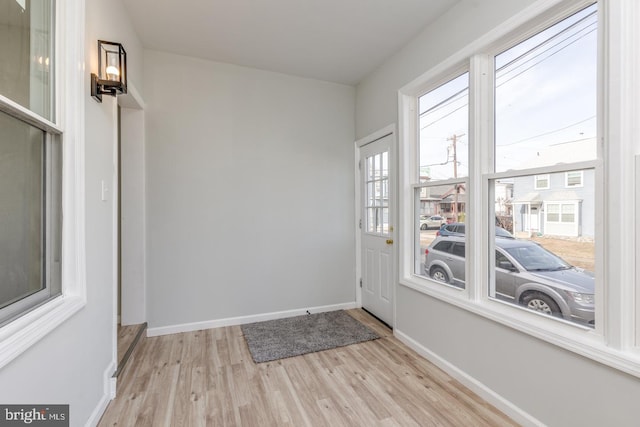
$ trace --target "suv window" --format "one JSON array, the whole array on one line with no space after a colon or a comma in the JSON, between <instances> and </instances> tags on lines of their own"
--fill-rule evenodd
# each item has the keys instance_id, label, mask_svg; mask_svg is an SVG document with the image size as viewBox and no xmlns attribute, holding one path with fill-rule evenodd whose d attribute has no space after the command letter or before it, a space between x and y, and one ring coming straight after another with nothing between
<instances>
[{"instance_id":1,"label":"suv window","mask_svg":"<svg viewBox=\"0 0 640 427\"><path fill-rule=\"evenodd\" d=\"M448 241L441 241L434 246L434 249L440 251L449 253L450 251L451 253L451 247L453 243L454 242Z\"/></svg>"},{"instance_id":2,"label":"suv window","mask_svg":"<svg viewBox=\"0 0 640 427\"><path fill-rule=\"evenodd\" d=\"M496 250L495 253L495 266L498 268L503 268L510 269L514 268L513 264L510 261L505 255ZM501 263L503 263L502 267Z\"/></svg>"},{"instance_id":3,"label":"suv window","mask_svg":"<svg viewBox=\"0 0 640 427\"><path fill-rule=\"evenodd\" d=\"M461 257L465 258L465 244L463 243L459 243L455 242L453 246L452 254Z\"/></svg>"}]
</instances>

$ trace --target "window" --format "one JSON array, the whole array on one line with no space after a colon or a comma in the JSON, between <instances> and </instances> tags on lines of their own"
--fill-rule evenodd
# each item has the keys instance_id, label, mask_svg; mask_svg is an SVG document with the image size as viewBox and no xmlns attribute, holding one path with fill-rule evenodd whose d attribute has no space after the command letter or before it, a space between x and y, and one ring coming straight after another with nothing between
<instances>
[{"instance_id":1,"label":"window","mask_svg":"<svg viewBox=\"0 0 640 427\"><path fill-rule=\"evenodd\" d=\"M512 216L518 241L496 238L488 247L504 251L518 271L490 275L489 298L503 298L506 291L510 303L580 324L595 325L594 303L579 304L568 295L572 292L587 293L591 302L595 293L594 269L595 265L595 187L576 188L576 178L582 183L583 170L576 170L575 163L596 161L597 71L597 5L591 5L567 17L526 39L503 50L494 56L495 126L494 143L495 159L494 177L511 180L514 200ZM534 170L549 171L533 175L533 190L529 181ZM488 259L490 272L496 268L494 259ZM570 271L561 277L554 273L559 269ZM583 215L578 215L578 201L583 203ZM589 266L589 271L582 271L577 262ZM593 174L596 166L593 162L586 173ZM539 209L542 205L545 219L540 218ZM495 193L496 180L489 179ZM572 190L567 192L567 183L573 183ZM509 291L503 282L513 285Z\"/></svg>"},{"instance_id":2,"label":"window","mask_svg":"<svg viewBox=\"0 0 640 427\"><path fill-rule=\"evenodd\" d=\"M566 223L574 223L576 219L575 212L575 205L571 204L562 204L561 207L561 216L560 221Z\"/></svg>"},{"instance_id":3,"label":"window","mask_svg":"<svg viewBox=\"0 0 640 427\"><path fill-rule=\"evenodd\" d=\"M548 189L549 187L549 175L536 175L534 178L535 184L534 186L536 190L543 189Z\"/></svg>"},{"instance_id":4,"label":"window","mask_svg":"<svg viewBox=\"0 0 640 427\"><path fill-rule=\"evenodd\" d=\"M469 73L465 72L428 91L419 98L419 141L416 167L419 171L414 190L415 204L418 211L414 218L414 228L415 254L414 273L433 277L429 258L420 256L425 252L425 247L430 246L442 231L441 227L447 223L464 223L468 193L466 189L466 178L469 172L468 135ZM435 222L420 221L420 215L437 215L443 219Z\"/></svg>"},{"instance_id":5,"label":"window","mask_svg":"<svg viewBox=\"0 0 640 427\"><path fill-rule=\"evenodd\" d=\"M84 62L84 17L76 12L82 9L81 0L66 0L62 2L46 0L0 2L0 41L0 121L0 172L3 178L0 184L1 207L0 228L0 369L86 305L85 242L84 209L84 125L83 118L86 74L77 64ZM66 113L59 115L57 106Z\"/></svg>"},{"instance_id":6,"label":"window","mask_svg":"<svg viewBox=\"0 0 640 427\"><path fill-rule=\"evenodd\" d=\"M389 164L389 152L382 152L366 158L366 186L365 190L366 212L366 232L383 236L389 236L390 231L389 226Z\"/></svg>"},{"instance_id":7,"label":"window","mask_svg":"<svg viewBox=\"0 0 640 427\"><path fill-rule=\"evenodd\" d=\"M1 55L5 60L0 65L0 94L33 112L36 119L28 123L20 112L0 113L0 186L0 198L3 202L0 232L0 325L61 293L61 269L60 264L61 242L61 146L59 133L51 130L44 120L55 121L53 72L54 68L53 12L50 1L32 0L23 6L15 2L7 2L4 7L10 22L1 27L6 38L16 42L3 44Z\"/></svg>"},{"instance_id":8,"label":"window","mask_svg":"<svg viewBox=\"0 0 640 427\"><path fill-rule=\"evenodd\" d=\"M547 204L546 210L547 214L546 218L547 222L560 222L560 205L556 204Z\"/></svg>"},{"instance_id":9,"label":"window","mask_svg":"<svg viewBox=\"0 0 640 427\"><path fill-rule=\"evenodd\" d=\"M640 158L636 126L640 100L639 59L636 54L640 41L637 28L640 23L635 0L606 1L562 0L520 13L399 90L401 134L400 181L401 229L402 242L413 242L419 188L428 186L419 167L419 98L462 68L469 69L469 95L468 176L463 183L470 196L465 204L466 279L464 292L454 291L425 276L415 265L432 246L403 247L400 260L400 284L635 376L640 376L640 276L636 265L639 252ZM562 301L508 293L500 276L521 274L546 275L566 275L566 265L586 274L596 285L587 292L565 289ZM507 245L534 245L546 252L539 257L555 267L546 272L528 271L515 258L531 251L519 250L507 251ZM559 304L564 305L563 318L544 315ZM571 310L577 307L593 315L593 319L584 319ZM621 224L632 227L632 233L615 233ZM546 186L537 184L537 176L548 175ZM498 226L514 236L498 237ZM531 311L537 306L541 313Z\"/></svg>"},{"instance_id":10,"label":"window","mask_svg":"<svg viewBox=\"0 0 640 427\"><path fill-rule=\"evenodd\" d=\"M565 186L568 187L582 187L583 185L583 179L584 171L570 171L572 172L567 172L565 175Z\"/></svg>"},{"instance_id":11,"label":"window","mask_svg":"<svg viewBox=\"0 0 640 427\"><path fill-rule=\"evenodd\" d=\"M405 243L400 260L400 284L481 316L640 377L640 284L637 263L640 249L638 228L640 159L635 116L640 108L640 77L634 71L640 67L640 60L635 53L640 45L640 15L624 13L637 4L631 0L612 1L562 0L535 10L526 10L449 58L399 90L401 133L400 167L401 241ZM421 233L414 241L416 218L431 197L455 180L450 174L437 180L425 178L423 157L426 138L422 130L420 98L459 75L461 69L469 70L469 120L467 140L468 172L461 183L465 191L464 234L440 239L438 243L462 239L465 243L464 292L441 284L429 269L434 236ZM505 284L535 280L542 285L554 288L558 280L542 283L542 276L575 277L571 289L557 290L556 299L519 291L511 292ZM615 233L621 225L633 228L630 233ZM457 227L444 227L439 234ZM577 280L585 284L578 289Z\"/></svg>"}]
</instances>

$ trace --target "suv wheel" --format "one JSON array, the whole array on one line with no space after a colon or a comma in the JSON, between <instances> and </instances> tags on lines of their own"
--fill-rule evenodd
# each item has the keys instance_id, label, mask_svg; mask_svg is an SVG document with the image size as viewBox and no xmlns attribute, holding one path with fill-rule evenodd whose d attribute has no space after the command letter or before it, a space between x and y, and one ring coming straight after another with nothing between
<instances>
[{"instance_id":1,"label":"suv wheel","mask_svg":"<svg viewBox=\"0 0 640 427\"><path fill-rule=\"evenodd\" d=\"M449 283L449 279L448 275L444 269L436 266L431 269L431 277L435 280L442 282Z\"/></svg>"},{"instance_id":2,"label":"suv wheel","mask_svg":"<svg viewBox=\"0 0 640 427\"><path fill-rule=\"evenodd\" d=\"M426 222L424 225L423 223L420 227L421 230L427 230L427 227L428 229Z\"/></svg>"},{"instance_id":3,"label":"suv wheel","mask_svg":"<svg viewBox=\"0 0 640 427\"><path fill-rule=\"evenodd\" d=\"M545 294L538 292L532 292L525 295L521 300L522 304L528 308L532 310L540 312L546 314L558 317L562 317L562 314L557 304L552 298Z\"/></svg>"}]
</instances>

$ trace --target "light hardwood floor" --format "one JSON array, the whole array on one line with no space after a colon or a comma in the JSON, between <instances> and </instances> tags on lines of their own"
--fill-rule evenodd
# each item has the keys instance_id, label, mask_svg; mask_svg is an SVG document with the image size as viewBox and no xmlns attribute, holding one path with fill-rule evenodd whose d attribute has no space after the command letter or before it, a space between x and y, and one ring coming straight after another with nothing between
<instances>
[{"instance_id":1,"label":"light hardwood floor","mask_svg":"<svg viewBox=\"0 0 640 427\"><path fill-rule=\"evenodd\" d=\"M116 398L109 405L98 426L332 426L516 426L514 422L459 383L394 338L390 330L363 311L355 309L347 312L380 334L381 339L267 363L255 364L251 358L239 326L220 328L142 339L118 380Z\"/></svg>"},{"instance_id":2,"label":"light hardwood floor","mask_svg":"<svg viewBox=\"0 0 640 427\"><path fill-rule=\"evenodd\" d=\"M117 350L118 364L122 361L125 354L135 339L137 333L141 325L136 325L122 326L118 323L117 338Z\"/></svg>"}]
</instances>

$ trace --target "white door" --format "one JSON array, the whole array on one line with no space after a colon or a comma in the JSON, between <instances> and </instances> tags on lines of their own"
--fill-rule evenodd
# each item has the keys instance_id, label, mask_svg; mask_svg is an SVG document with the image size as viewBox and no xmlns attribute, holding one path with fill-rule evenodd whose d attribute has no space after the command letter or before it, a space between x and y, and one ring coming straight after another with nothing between
<instances>
[{"instance_id":1,"label":"white door","mask_svg":"<svg viewBox=\"0 0 640 427\"><path fill-rule=\"evenodd\" d=\"M361 225L362 271L361 286L362 306L367 310L389 325L393 326L394 275L395 253L393 222L395 218L395 207L393 190L395 181L392 153L393 135L387 135L359 148L360 155Z\"/></svg>"},{"instance_id":2,"label":"white door","mask_svg":"<svg viewBox=\"0 0 640 427\"><path fill-rule=\"evenodd\" d=\"M539 223L539 219L538 208L536 207L531 207L530 210L530 231L533 232L537 232L540 230Z\"/></svg>"}]
</instances>

